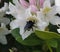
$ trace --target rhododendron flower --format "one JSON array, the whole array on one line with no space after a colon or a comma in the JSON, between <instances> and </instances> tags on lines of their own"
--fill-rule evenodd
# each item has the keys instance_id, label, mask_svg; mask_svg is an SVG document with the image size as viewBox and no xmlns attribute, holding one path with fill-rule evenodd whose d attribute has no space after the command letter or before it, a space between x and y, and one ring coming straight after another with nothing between
<instances>
[{"instance_id":1,"label":"rhododendron flower","mask_svg":"<svg viewBox=\"0 0 60 52\"><path fill-rule=\"evenodd\" d=\"M17 19L11 22L10 25L12 29L19 28L20 28L20 33L23 39L27 38L30 34L34 32L35 28L36 29L43 31L44 31L47 25L47 23L41 20L40 17L41 16L35 16L27 13L26 15L25 13L25 17L21 17L20 19Z\"/></svg>"},{"instance_id":2,"label":"rhododendron flower","mask_svg":"<svg viewBox=\"0 0 60 52\"><path fill-rule=\"evenodd\" d=\"M9 6L10 12L7 13L14 15L13 16L17 19L14 20L10 23L11 29L20 28L20 32L19 32L23 39L27 38L27 37L37 29L42 31L46 30L44 29L49 25L44 21L42 21L41 17L37 14L38 15L33 14L35 15L32 15L30 8L26 9L23 9L21 5L18 9L19 4L18 6L17 3L18 5L18 1L16 0L15 1L14 3L17 2L14 6L12 3L9 3ZM21 10L21 8L22 8L22 9ZM15 13L15 11L16 11L16 12Z\"/></svg>"},{"instance_id":3,"label":"rhododendron flower","mask_svg":"<svg viewBox=\"0 0 60 52\"><path fill-rule=\"evenodd\" d=\"M49 24L50 23L54 25L57 25L58 23L59 20L60 22L60 18L56 16L56 12L57 14L56 10L56 6L52 6L51 8L51 5L50 0L46 0L43 5L43 9L42 7L40 11L38 14L39 14L42 19L43 17L43 21L44 20Z\"/></svg>"}]
</instances>

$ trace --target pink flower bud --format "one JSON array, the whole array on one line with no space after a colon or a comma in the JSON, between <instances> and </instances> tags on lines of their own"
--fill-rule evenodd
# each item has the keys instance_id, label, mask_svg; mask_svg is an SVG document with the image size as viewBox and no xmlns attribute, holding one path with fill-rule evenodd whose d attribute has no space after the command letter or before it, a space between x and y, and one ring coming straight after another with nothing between
<instances>
[{"instance_id":1,"label":"pink flower bud","mask_svg":"<svg viewBox=\"0 0 60 52\"><path fill-rule=\"evenodd\" d=\"M35 5L30 5L31 9L32 12L35 13L39 10L38 9Z\"/></svg>"},{"instance_id":2,"label":"pink flower bud","mask_svg":"<svg viewBox=\"0 0 60 52\"><path fill-rule=\"evenodd\" d=\"M31 6L32 5L36 5L36 0L29 0Z\"/></svg>"},{"instance_id":3,"label":"pink flower bud","mask_svg":"<svg viewBox=\"0 0 60 52\"><path fill-rule=\"evenodd\" d=\"M23 0L19 0L19 1L23 7L28 8L29 4L27 1Z\"/></svg>"},{"instance_id":4,"label":"pink flower bud","mask_svg":"<svg viewBox=\"0 0 60 52\"><path fill-rule=\"evenodd\" d=\"M43 7L44 0L40 0L40 7Z\"/></svg>"}]
</instances>

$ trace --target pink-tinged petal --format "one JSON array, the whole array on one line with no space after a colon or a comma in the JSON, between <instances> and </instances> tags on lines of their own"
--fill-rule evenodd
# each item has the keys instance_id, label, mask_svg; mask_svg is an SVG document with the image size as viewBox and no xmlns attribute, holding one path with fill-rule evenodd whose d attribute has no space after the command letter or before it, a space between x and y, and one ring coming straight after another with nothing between
<instances>
[{"instance_id":1,"label":"pink-tinged petal","mask_svg":"<svg viewBox=\"0 0 60 52\"><path fill-rule=\"evenodd\" d=\"M36 5L36 0L29 0L31 6L32 5Z\"/></svg>"},{"instance_id":2,"label":"pink-tinged petal","mask_svg":"<svg viewBox=\"0 0 60 52\"><path fill-rule=\"evenodd\" d=\"M33 5L29 6L31 7L31 11L34 13L36 13L38 10L39 9L35 6Z\"/></svg>"},{"instance_id":3,"label":"pink-tinged petal","mask_svg":"<svg viewBox=\"0 0 60 52\"><path fill-rule=\"evenodd\" d=\"M27 1L23 0L19 0L20 3L23 7L28 8L29 4Z\"/></svg>"},{"instance_id":4,"label":"pink-tinged petal","mask_svg":"<svg viewBox=\"0 0 60 52\"><path fill-rule=\"evenodd\" d=\"M40 0L40 7L43 7L43 4L45 0Z\"/></svg>"}]
</instances>

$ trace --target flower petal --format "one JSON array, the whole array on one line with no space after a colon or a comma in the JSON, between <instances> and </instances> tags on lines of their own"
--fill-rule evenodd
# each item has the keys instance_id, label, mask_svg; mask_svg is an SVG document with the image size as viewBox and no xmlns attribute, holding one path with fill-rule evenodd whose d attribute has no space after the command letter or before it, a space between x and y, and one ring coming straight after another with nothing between
<instances>
[{"instance_id":1,"label":"flower petal","mask_svg":"<svg viewBox=\"0 0 60 52\"><path fill-rule=\"evenodd\" d=\"M1 23L0 31L0 35L6 35L10 33L8 29L6 28L5 24Z\"/></svg>"},{"instance_id":2,"label":"flower petal","mask_svg":"<svg viewBox=\"0 0 60 52\"><path fill-rule=\"evenodd\" d=\"M4 15L6 11L7 9L8 11L8 4L6 3L4 3L4 7L0 8L0 17L1 19Z\"/></svg>"},{"instance_id":3,"label":"flower petal","mask_svg":"<svg viewBox=\"0 0 60 52\"><path fill-rule=\"evenodd\" d=\"M5 44L7 44L7 40L5 36L0 36L0 43Z\"/></svg>"},{"instance_id":4,"label":"flower petal","mask_svg":"<svg viewBox=\"0 0 60 52\"><path fill-rule=\"evenodd\" d=\"M57 13L56 9L56 5L55 7L54 5L48 13L48 16L53 16Z\"/></svg>"},{"instance_id":5,"label":"flower petal","mask_svg":"<svg viewBox=\"0 0 60 52\"><path fill-rule=\"evenodd\" d=\"M10 11L6 13L8 14L12 14L12 16L14 16L16 18L24 16L25 12L25 10L21 8L17 8L17 6L15 6L11 3L9 3L9 7Z\"/></svg>"},{"instance_id":6,"label":"flower petal","mask_svg":"<svg viewBox=\"0 0 60 52\"><path fill-rule=\"evenodd\" d=\"M60 29L57 29L58 33L60 33Z\"/></svg>"},{"instance_id":7,"label":"flower petal","mask_svg":"<svg viewBox=\"0 0 60 52\"><path fill-rule=\"evenodd\" d=\"M48 23L44 21L39 21L41 22L37 23L38 29L42 31L46 30L45 29L49 24Z\"/></svg>"},{"instance_id":8,"label":"flower petal","mask_svg":"<svg viewBox=\"0 0 60 52\"><path fill-rule=\"evenodd\" d=\"M7 10L8 10L8 3L4 3L4 8L3 6L0 10L1 13L1 11L4 12Z\"/></svg>"},{"instance_id":9,"label":"flower petal","mask_svg":"<svg viewBox=\"0 0 60 52\"><path fill-rule=\"evenodd\" d=\"M46 21L43 14L41 12L37 12L37 17L38 21L37 25L39 30L44 31L45 29L49 24L50 23Z\"/></svg>"},{"instance_id":10,"label":"flower petal","mask_svg":"<svg viewBox=\"0 0 60 52\"><path fill-rule=\"evenodd\" d=\"M5 24L6 25L10 23L10 20L7 18L0 18L0 22Z\"/></svg>"},{"instance_id":11,"label":"flower petal","mask_svg":"<svg viewBox=\"0 0 60 52\"><path fill-rule=\"evenodd\" d=\"M59 13L60 15L60 6L56 6L56 10L58 14Z\"/></svg>"},{"instance_id":12,"label":"flower petal","mask_svg":"<svg viewBox=\"0 0 60 52\"><path fill-rule=\"evenodd\" d=\"M56 25L60 24L60 17L56 16L54 16L50 21L50 23L54 24L52 25Z\"/></svg>"},{"instance_id":13,"label":"flower petal","mask_svg":"<svg viewBox=\"0 0 60 52\"><path fill-rule=\"evenodd\" d=\"M40 0L39 3L40 1L39 5L40 3L40 7L43 7L44 0Z\"/></svg>"},{"instance_id":14,"label":"flower petal","mask_svg":"<svg viewBox=\"0 0 60 52\"><path fill-rule=\"evenodd\" d=\"M42 12L37 11L39 12L37 12L37 18L40 20L38 21L42 20L45 21L45 17Z\"/></svg>"},{"instance_id":15,"label":"flower petal","mask_svg":"<svg viewBox=\"0 0 60 52\"><path fill-rule=\"evenodd\" d=\"M24 31L24 27L20 27L20 35L21 35L23 40L26 39L30 34L31 36L32 30L28 31Z\"/></svg>"},{"instance_id":16,"label":"flower petal","mask_svg":"<svg viewBox=\"0 0 60 52\"><path fill-rule=\"evenodd\" d=\"M17 10L16 6L15 6L11 3L9 3L9 9L10 11L5 13L10 14L12 14L15 18L17 15Z\"/></svg>"},{"instance_id":17,"label":"flower petal","mask_svg":"<svg viewBox=\"0 0 60 52\"><path fill-rule=\"evenodd\" d=\"M17 6L19 6L20 5L18 0L13 0L13 3Z\"/></svg>"},{"instance_id":18,"label":"flower petal","mask_svg":"<svg viewBox=\"0 0 60 52\"><path fill-rule=\"evenodd\" d=\"M36 5L36 0L29 0L30 5Z\"/></svg>"},{"instance_id":19,"label":"flower petal","mask_svg":"<svg viewBox=\"0 0 60 52\"><path fill-rule=\"evenodd\" d=\"M31 9L31 12L35 13L39 10L38 9L36 6L32 5L30 5Z\"/></svg>"},{"instance_id":20,"label":"flower petal","mask_svg":"<svg viewBox=\"0 0 60 52\"><path fill-rule=\"evenodd\" d=\"M22 6L19 2L18 0L13 0L13 2L17 8L23 11L24 10L26 9L23 7Z\"/></svg>"},{"instance_id":21,"label":"flower petal","mask_svg":"<svg viewBox=\"0 0 60 52\"><path fill-rule=\"evenodd\" d=\"M60 6L60 0L55 0L55 4L56 6Z\"/></svg>"},{"instance_id":22,"label":"flower petal","mask_svg":"<svg viewBox=\"0 0 60 52\"><path fill-rule=\"evenodd\" d=\"M26 8L28 8L29 4L27 1L23 0L19 0L22 6Z\"/></svg>"},{"instance_id":23,"label":"flower petal","mask_svg":"<svg viewBox=\"0 0 60 52\"><path fill-rule=\"evenodd\" d=\"M51 6L50 0L45 0L44 4L43 5L44 8L48 7L52 7Z\"/></svg>"},{"instance_id":24,"label":"flower petal","mask_svg":"<svg viewBox=\"0 0 60 52\"><path fill-rule=\"evenodd\" d=\"M31 7L29 7L25 12L26 19L27 17L31 17L32 16L31 11Z\"/></svg>"},{"instance_id":25,"label":"flower petal","mask_svg":"<svg viewBox=\"0 0 60 52\"><path fill-rule=\"evenodd\" d=\"M17 20L14 20L10 23L11 29L14 29L19 27L19 23L20 21L16 19Z\"/></svg>"}]
</instances>

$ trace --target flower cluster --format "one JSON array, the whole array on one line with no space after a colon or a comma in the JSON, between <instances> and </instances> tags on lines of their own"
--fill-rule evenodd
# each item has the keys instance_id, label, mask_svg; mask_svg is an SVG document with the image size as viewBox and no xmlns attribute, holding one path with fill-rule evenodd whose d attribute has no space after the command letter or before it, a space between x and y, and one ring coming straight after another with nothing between
<instances>
[{"instance_id":1,"label":"flower cluster","mask_svg":"<svg viewBox=\"0 0 60 52\"><path fill-rule=\"evenodd\" d=\"M2 24L6 24L5 25L9 24L9 21L10 23L11 31L12 30L16 28L19 28L21 30L19 32L22 37L23 40L29 36L31 34L35 32L35 30L44 31L46 31L46 28L48 28L48 26L51 22L52 25L58 25L56 26L60 28L60 7L56 6L56 4L54 4L54 0L31 0L27 1L23 0L13 0L13 3L9 2L9 6L8 5L7 3L4 3L4 7L0 8L0 19L1 27L3 27ZM4 14L9 14L7 15L11 14L15 19L11 21L11 22L8 20L10 19L4 18ZM60 29L58 29L57 30L60 34ZM8 10L8 6L9 7L9 11L6 10ZM5 36L3 36L4 38L2 39L5 39ZM4 43L1 41L0 41L0 42ZM4 28L6 28L5 26ZM1 36L2 38L2 35Z\"/></svg>"},{"instance_id":2,"label":"flower cluster","mask_svg":"<svg viewBox=\"0 0 60 52\"><path fill-rule=\"evenodd\" d=\"M5 36L10 33L9 30L6 28L6 24L7 26L10 22L10 20L6 17L5 16L6 12L8 9L8 3L4 2L4 6L0 8L0 43L5 44L7 44L7 41ZM0 0L0 4L2 1Z\"/></svg>"},{"instance_id":3,"label":"flower cluster","mask_svg":"<svg viewBox=\"0 0 60 52\"><path fill-rule=\"evenodd\" d=\"M50 23L54 25L58 25L57 26L60 24L59 20L60 22L60 20L59 16L55 15L58 13L57 10L56 6L54 4L52 7L52 2L54 1L46 0L29 0L29 2L28 2L24 0L13 0L14 5L11 3L9 3L9 9L10 11L6 13L9 14L10 14L14 16L14 18L17 18L10 23L11 29L20 28L20 32L19 32L21 35L23 39L27 38L28 36L36 30L45 31L47 27L49 24Z\"/></svg>"}]
</instances>

